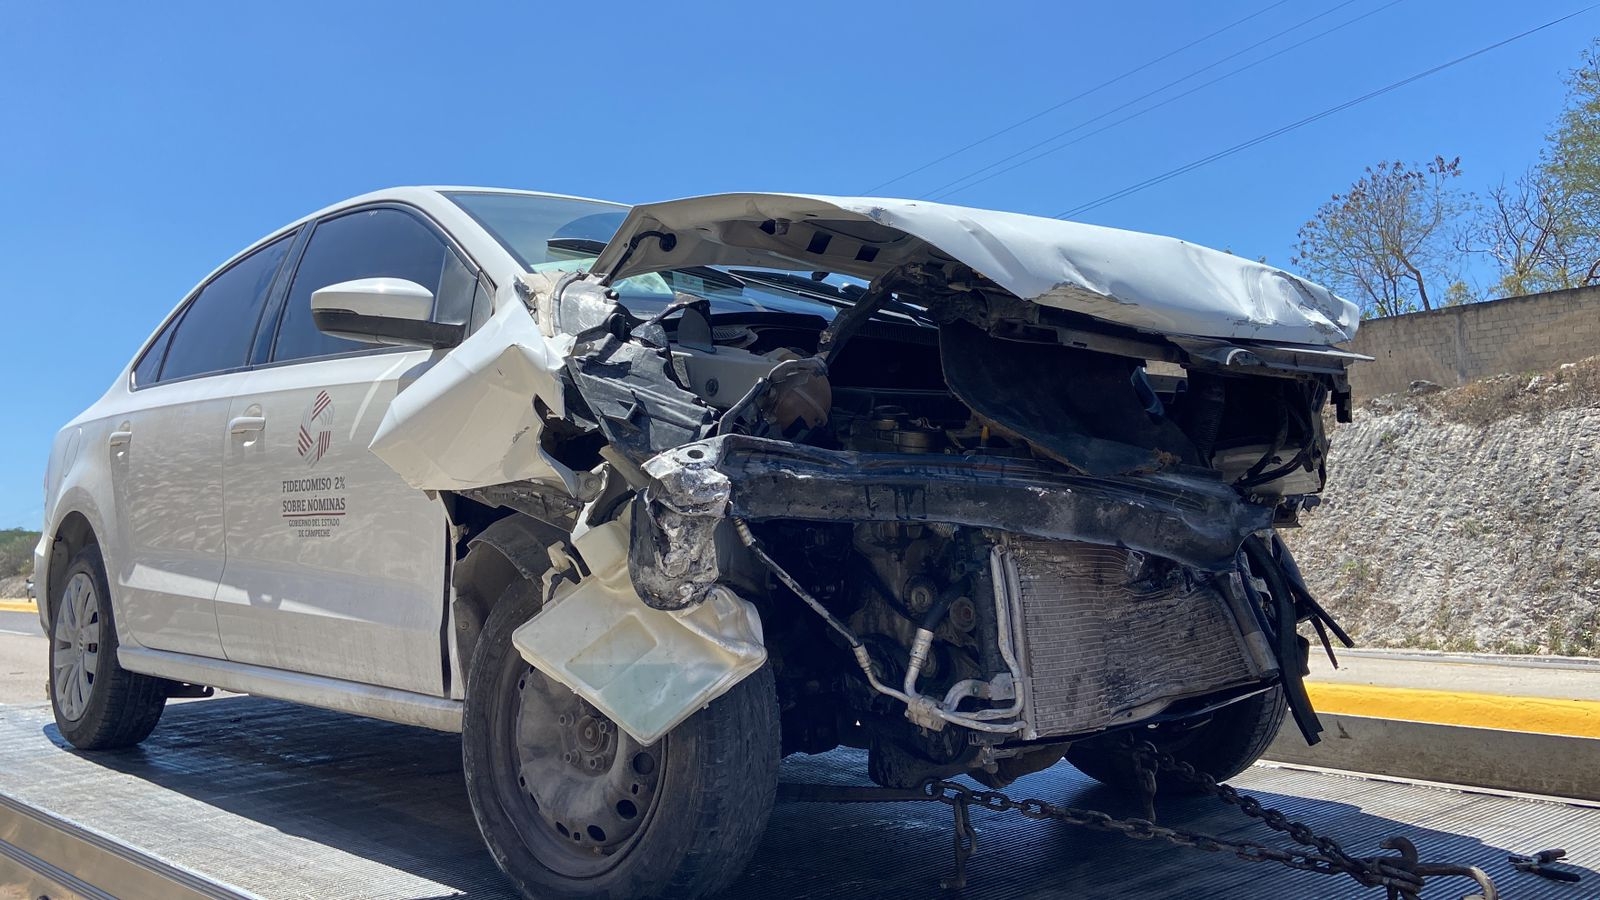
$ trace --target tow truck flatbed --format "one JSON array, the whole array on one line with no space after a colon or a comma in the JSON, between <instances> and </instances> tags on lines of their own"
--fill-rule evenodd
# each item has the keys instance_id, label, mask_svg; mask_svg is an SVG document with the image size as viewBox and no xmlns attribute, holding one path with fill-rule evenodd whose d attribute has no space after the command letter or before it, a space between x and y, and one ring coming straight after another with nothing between
<instances>
[{"instance_id":1,"label":"tow truck flatbed","mask_svg":"<svg viewBox=\"0 0 1600 900\"><path fill-rule=\"evenodd\" d=\"M221 697L171 706L151 740L128 753L86 754L66 748L45 705L0 707L0 829L0 851L24 814L60 827L39 856L67 871L94 851L117 851L186 883L187 896L287 898L513 898L483 847L465 797L457 736L255 698ZM1232 783L1360 855L1379 853L1378 841L1397 833L1415 841L1424 859L1479 865L1491 872L1506 898L1572 900L1600 893L1600 808L1595 804L1482 792L1275 765L1257 765ZM1330 898L1383 896L1344 877L1319 876L1231 858L974 809L981 850L970 862L967 898ZM728 898L923 898L939 895L939 879L951 871L949 810L938 804L828 805L780 801L759 852ZM1006 793L1134 816L1136 807L1063 764L1015 783ZM1287 841L1209 798L1166 798L1159 806L1162 823L1280 846ZM824 755L791 757L782 767L785 782L862 784L858 750ZM1513 870L1506 857L1560 846L1584 884L1562 884ZM1453 898L1472 893L1470 881L1453 880L1430 887L1424 897ZM0 853L0 887L16 872L17 856ZM63 885L53 897L97 894ZM118 884L100 884L101 895L120 896Z\"/></svg>"}]
</instances>

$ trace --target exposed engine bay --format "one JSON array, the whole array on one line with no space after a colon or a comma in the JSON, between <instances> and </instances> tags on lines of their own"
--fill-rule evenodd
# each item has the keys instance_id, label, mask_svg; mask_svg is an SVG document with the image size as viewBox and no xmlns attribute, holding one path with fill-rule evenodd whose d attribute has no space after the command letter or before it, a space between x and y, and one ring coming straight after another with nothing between
<instances>
[{"instance_id":1,"label":"exposed engine bay","mask_svg":"<svg viewBox=\"0 0 1600 900\"><path fill-rule=\"evenodd\" d=\"M682 266L668 299L634 302L623 277L649 247L669 255L687 232L638 229L611 242L589 271L528 274L519 290L544 337L571 336L556 396L535 398L541 463L565 475L566 490L538 480L458 489L460 496L578 532L625 519L629 577L642 604L680 619L714 596L751 603L778 683L785 752L823 752L841 744L869 748L873 779L897 787L963 771L999 783L1059 759L1071 743L1169 722L1191 730L1228 705L1280 690L1303 735L1314 742L1320 729L1300 682L1309 645L1295 630L1300 623L1344 637L1313 599L1275 528L1293 527L1324 485L1329 420L1349 421L1348 353L1309 344L1166 333L1028 299L963 262L925 249L859 283L764 268ZM899 244L894 234L847 242L845 229L756 219L742 248L786 236L795 247L842 245L846 264ZM694 284L775 289L814 301L819 312L725 310ZM602 706L627 729L627 714Z\"/></svg>"},{"instance_id":2,"label":"exposed engine bay","mask_svg":"<svg viewBox=\"0 0 1600 900\"><path fill-rule=\"evenodd\" d=\"M1341 385L1324 374L1289 371L1244 375L1200 363L1126 335L1066 344L1054 323L985 316L970 292L943 298L897 290L892 299L917 315L849 322L860 306L821 328L802 322L743 322L710 315L706 301L680 295L672 315L644 319L618 309L590 331L594 354L575 357L572 370L594 424L648 479L633 497L632 573L641 597L662 609L683 608L716 583L727 585L760 608L784 704L787 749L822 752L842 743L869 746L876 780L906 787L932 775L991 767L1040 745L1059 755L1062 740L1202 710L1261 689L1304 662L1298 639L1284 661L1267 633L1279 611L1247 593L1236 557L1242 541L1272 525L1290 525L1322 484L1326 447L1322 408ZM1033 515L1032 503L1053 491L1093 508ZM631 388L624 397L613 375L625 364ZM641 406L650 413L648 427L632 427ZM1315 615L1295 599L1295 620Z\"/></svg>"}]
</instances>

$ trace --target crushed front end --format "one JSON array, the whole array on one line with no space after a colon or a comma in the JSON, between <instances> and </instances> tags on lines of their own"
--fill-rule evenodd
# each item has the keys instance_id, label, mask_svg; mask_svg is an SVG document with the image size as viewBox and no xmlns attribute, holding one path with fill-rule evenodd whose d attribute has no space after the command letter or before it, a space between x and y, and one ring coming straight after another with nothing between
<instances>
[{"instance_id":1,"label":"crushed front end","mask_svg":"<svg viewBox=\"0 0 1600 900\"><path fill-rule=\"evenodd\" d=\"M1255 759L1287 709L1309 742L1321 729L1301 687L1309 644L1297 626L1343 635L1317 605L1275 529L1293 527L1323 486L1329 421L1349 421L1348 354L1330 346L1354 333L1354 308L1282 272L1161 238L900 202L900 207L783 195L738 195L639 208L589 267L523 279L526 341L560 348L561 364L532 406L541 428L504 459L526 459L527 481L478 487L440 483L477 502L513 508L579 536L602 527L628 529L626 564L638 607L686 623L709 601L749 603L777 685L785 753L865 746L876 782L901 786L964 771L997 784L1067 757L1099 778L1116 780L1111 741L1131 727L1174 748L1211 748L1209 771L1222 778ZM720 298L756 290L764 303L731 307ZM636 289L644 276L657 279L647 300ZM824 271L860 278L842 286Z\"/></svg>"},{"instance_id":2,"label":"crushed front end","mask_svg":"<svg viewBox=\"0 0 1600 900\"><path fill-rule=\"evenodd\" d=\"M1078 400L1073 429L1117 419L1116 400L1135 404L1136 424L1166 439L1141 445L1012 415L1007 428L961 403L951 386L855 385L831 376L833 429L800 442L737 430L674 447L643 461L644 484L632 500L634 582L644 602L671 609L720 584L759 601L784 703L786 749L820 752L842 743L869 748L874 779L907 787L929 777L974 770L998 782L1059 759L1069 744L1137 725L1181 724L1186 729L1226 705L1281 691L1311 741L1319 730L1299 683L1307 646L1293 626L1320 616L1272 528L1292 525L1321 482L1325 447L1320 406L1338 385L1336 377L1283 368L1271 374L1224 374L1195 367L1153 386L1149 360L1127 360L1120 374ZM1079 364L1019 372L1010 393L1072 391ZM1085 464L1073 465L1020 436L1025 428L1055 446L1083 448ZM1209 379L1213 422L1196 412L1183 387ZM1108 364L1118 356L1075 348L1061 353L1070 363ZM887 328L865 359L889 361ZM1203 452L1180 423L1190 423L1216 443ZM975 347L967 322L939 326ZM901 346L902 353L935 353L943 343ZM1201 459L1234 461L1230 470Z\"/></svg>"}]
</instances>

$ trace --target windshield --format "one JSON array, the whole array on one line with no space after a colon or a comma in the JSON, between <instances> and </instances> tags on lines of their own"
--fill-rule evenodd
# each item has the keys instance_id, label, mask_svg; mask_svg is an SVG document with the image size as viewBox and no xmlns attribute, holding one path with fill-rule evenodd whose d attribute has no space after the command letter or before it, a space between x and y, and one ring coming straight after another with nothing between
<instances>
[{"instance_id":1,"label":"windshield","mask_svg":"<svg viewBox=\"0 0 1600 900\"><path fill-rule=\"evenodd\" d=\"M619 228L628 212L628 206L588 200L498 192L448 192L445 196L459 206L528 270L559 259L570 259L571 255L560 250L561 243L572 241L596 242L602 247Z\"/></svg>"},{"instance_id":2,"label":"windshield","mask_svg":"<svg viewBox=\"0 0 1600 900\"><path fill-rule=\"evenodd\" d=\"M623 222L629 208L619 204L538 195L495 192L449 192L445 195L475 220L528 271L578 271L589 267ZM809 286L788 283L782 273L742 272L737 275L715 269L699 267L640 275L614 284L621 302L633 314L647 316L669 305L678 291L710 300L712 312L788 312L830 318L848 295L829 296L838 293L838 285L821 281Z\"/></svg>"}]
</instances>

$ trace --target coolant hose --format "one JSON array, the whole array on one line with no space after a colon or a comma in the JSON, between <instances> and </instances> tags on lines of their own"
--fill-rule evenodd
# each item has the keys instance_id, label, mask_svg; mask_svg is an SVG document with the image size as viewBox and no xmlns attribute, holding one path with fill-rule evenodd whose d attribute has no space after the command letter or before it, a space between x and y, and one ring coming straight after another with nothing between
<instances>
[{"instance_id":1,"label":"coolant hose","mask_svg":"<svg viewBox=\"0 0 1600 900\"><path fill-rule=\"evenodd\" d=\"M1305 689L1303 662L1296 627L1298 618L1294 596L1275 559L1259 536L1253 535L1245 539L1243 549L1249 564L1240 574L1245 589L1253 601L1265 605L1251 579L1251 570L1257 571L1265 582L1276 613L1275 645L1286 702L1308 746L1319 743L1323 728Z\"/></svg>"}]
</instances>

